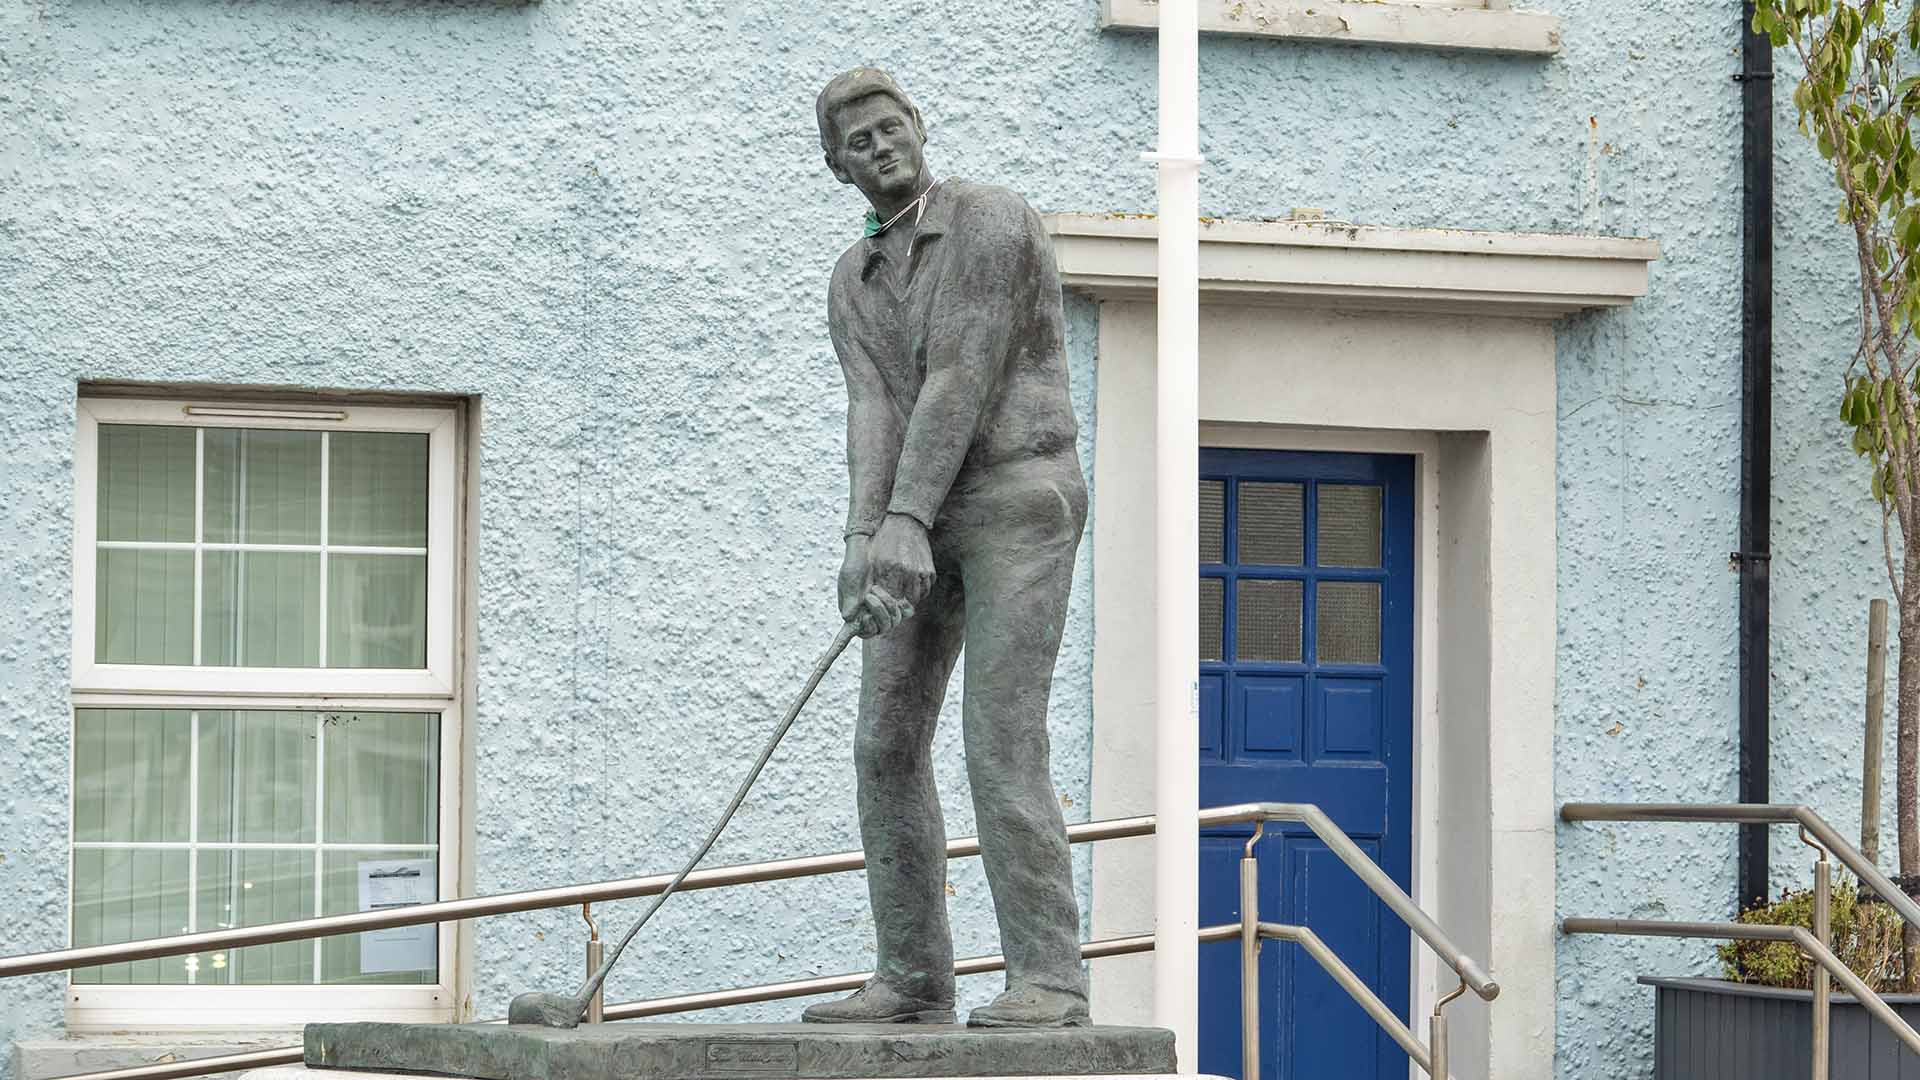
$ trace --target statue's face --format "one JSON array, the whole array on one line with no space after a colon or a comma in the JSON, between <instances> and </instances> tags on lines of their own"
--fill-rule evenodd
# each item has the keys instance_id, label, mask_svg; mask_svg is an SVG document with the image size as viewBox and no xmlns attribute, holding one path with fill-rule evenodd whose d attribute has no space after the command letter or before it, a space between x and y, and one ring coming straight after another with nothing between
<instances>
[{"instance_id":1,"label":"statue's face","mask_svg":"<svg viewBox=\"0 0 1920 1080\"><path fill-rule=\"evenodd\" d=\"M840 106L833 114L838 143L833 159L833 171L842 182L854 184L870 200L917 195L916 182L922 170L925 134L907 110L887 94L872 94Z\"/></svg>"}]
</instances>

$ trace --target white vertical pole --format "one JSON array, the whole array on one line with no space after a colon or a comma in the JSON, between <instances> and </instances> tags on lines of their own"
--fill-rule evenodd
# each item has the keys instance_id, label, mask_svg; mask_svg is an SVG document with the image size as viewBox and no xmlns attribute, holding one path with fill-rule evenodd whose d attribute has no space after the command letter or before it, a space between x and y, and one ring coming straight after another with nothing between
<instances>
[{"instance_id":1,"label":"white vertical pole","mask_svg":"<svg viewBox=\"0 0 1920 1080\"><path fill-rule=\"evenodd\" d=\"M1156 633L1156 933L1154 971L1155 1023L1175 1033L1180 1072L1195 1073L1197 1028L1198 727L1197 723L1198 225L1197 14L1194 0L1167 0L1159 5L1159 119L1158 172L1158 320L1156 438L1156 582L1158 605Z\"/></svg>"}]
</instances>

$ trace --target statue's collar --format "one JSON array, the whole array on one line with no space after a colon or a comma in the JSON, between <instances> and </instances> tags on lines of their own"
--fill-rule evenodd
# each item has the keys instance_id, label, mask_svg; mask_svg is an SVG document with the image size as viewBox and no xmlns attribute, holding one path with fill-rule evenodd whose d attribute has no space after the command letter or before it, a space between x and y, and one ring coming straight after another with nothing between
<instances>
[{"instance_id":1,"label":"statue's collar","mask_svg":"<svg viewBox=\"0 0 1920 1080\"><path fill-rule=\"evenodd\" d=\"M926 240L943 235L948 231L955 209L954 189L959 182L949 177L936 182L928 194L925 207L914 230L909 252ZM861 276L863 282L869 278L877 266L885 257L880 245L880 235L863 238L864 249Z\"/></svg>"}]
</instances>

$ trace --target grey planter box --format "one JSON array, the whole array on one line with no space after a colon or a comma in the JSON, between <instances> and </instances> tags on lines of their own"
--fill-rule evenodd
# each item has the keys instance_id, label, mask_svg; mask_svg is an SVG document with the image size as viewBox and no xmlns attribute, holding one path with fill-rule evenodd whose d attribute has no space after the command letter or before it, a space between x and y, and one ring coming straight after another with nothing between
<instances>
[{"instance_id":1,"label":"grey planter box","mask_svg":"<svg viewBox=\"0 0 1920 1080\"><path fill-rule=\"evenodd\" d=\"M1639 983L1656 987L1655 1080L1806 1080L1811 1071L1812 991L1770 988L1709 979L1641 977ZM1920 1080L1920 1058L1900 1044L1884 1026L1849 996L1835 993L1831 999L1830 1080ZM1920 1028L1920 995L1884 995L1906 1022Z\"/></svg>"}]
</instances>

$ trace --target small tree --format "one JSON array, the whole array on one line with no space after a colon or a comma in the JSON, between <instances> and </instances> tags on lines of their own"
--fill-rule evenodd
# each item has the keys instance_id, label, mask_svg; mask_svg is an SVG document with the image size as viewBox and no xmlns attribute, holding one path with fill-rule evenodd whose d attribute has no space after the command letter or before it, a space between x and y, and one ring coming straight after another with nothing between
<instances>
[{"instance_id":1,"label":"small tree","mask_svg":"<svg viewBox=\"0 0 1920 1080\"><path fill-rule=\"evenodd\" d=\"M1839 193L1838 218L1852 228L1858 272L1859 338L1842 376L1840 416L1851 432L1852 449L1871 464L1870 491L1883 509L1883 551L1898 618L1896 807L1900 872L1909 891L1920 877L1920 835L1916 783L1920 778L1920 443L1915 338L1920 319L1920 164L1917 160L1911 126L1920 106L1920 77L1902 77L1902 62L1920 56L1920 1L1911 6L1872 0L1756 0L1752 28L1797 56L1805 72L1793 92L1799 127L1831 165ZM1920 932L1906 928L1904 973L1909 990L1920 972Z\"/></svg>"}]
</instances>

